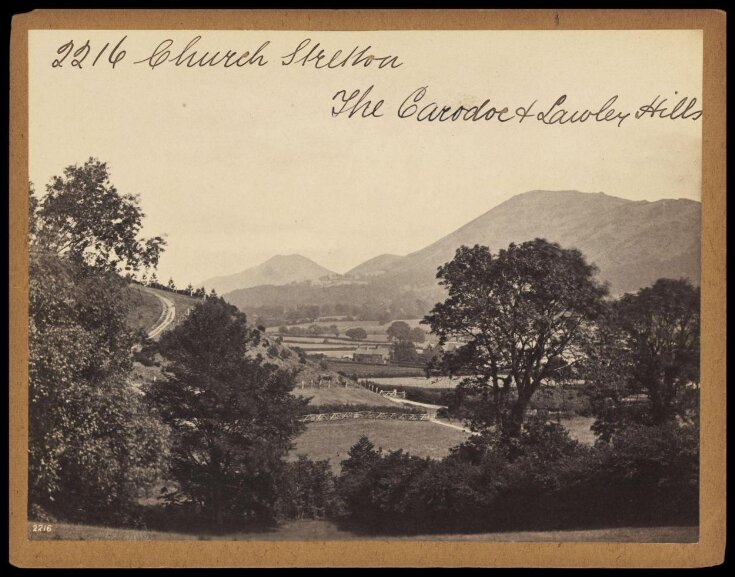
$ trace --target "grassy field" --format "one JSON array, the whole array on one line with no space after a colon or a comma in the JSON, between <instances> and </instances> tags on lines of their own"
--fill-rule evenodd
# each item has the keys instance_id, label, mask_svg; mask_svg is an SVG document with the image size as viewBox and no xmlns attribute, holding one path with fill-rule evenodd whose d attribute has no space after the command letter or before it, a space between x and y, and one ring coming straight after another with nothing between
<instances>
[{"instance_id":1,"label":"grassy field","mask_svg":"<svg viewBox=\"0 0 735 577\"><path fill-rule=\"evenodd\" d=\"M422 376L415 377L411 376L398 376L394 377L376 377L367 379L378 384L388 386L404 386L443 389L454 389L463 377L459 377L433 376L429 378Z\"/></svg>"},{"instance_id":2,"label":"grassy field","mask_svg":"<svg viewBox=\"0 0 735 577\"><path fill-rule=\"evenodd\" d=\"M419 377L425 374L423 369L419 367L392 365L371 364L347 362L337 360L327 359L329 370L343 373L350 376L355 375L359 378L384 377L407 376L414 376Z\"/></svg>"},{"instance_id":3,"label":"grassy field","mask_svg":"<svg viewBox=\"0 0 735 577\"><path fill-rule=\"evenodd\" d=\"M296 439L294 448L289 455L290 460L296 460L298 454L304 454L315 460L329 459L332 468L335 473L339 472L341 461L347 458L350 447L355 444L362 435L368 436L375 446L387 451L401 449L411 454L422 457L442 458L448 454L450 448L459 445L469 436L461 431L426 421L358 420L322 422L308 424L307 431Z\"/></svg>"},{"instance_id":4,"label":"grassy field","mask_svg":"<svg viewBox=\"0 0 735 577\"><path fill-rule=\"evenodd\" d=\"M28 524L28 540L64 540L69 541L96 540L143 541L216 540L238 541L242 540L267 541L331 540L336 541L386 539L379 535L370 536L358 535L342 529L332 522L324 520L299 520L285 523L270 531L252 532L238 532L215 535L205 535L183 532L162 532L60 523L51 525L51 532L33 532L33 523ZM472 534L437 534L390 537L391 540L441 541L555 542L678 543L693 543L698 541L698 528L689 526L668 526L664 527L622 527L565 531L476 533Z\"/></svg>"},{"instance_id":5,"label":"grassy field","mask_svg":"<svg viewBox=\"0 0 735 577\"><path fill-rule=\"evenodd\" d=\"M347 346L344 344L318 343L308 343L294 342L284 339L283 343L291 347L297 347L309 352L326 350L349 351L354 351L358 346Z\"/></svg>"},{"instance_id":6,"label":"grassy field","mask_svg":"<svg viewBox=\"0 0 735 577\"><path fill-rule=\"evenodd\" d=\"M193 308L196 304L200 302L199 299L167 291L163 291L158 289L151 289L152 291L157 293L168 299L173 301L176 309L176 313L174 321L170 326L170 329L172 329L182 322L186 318L186 314L189 309Z\"/></svg>"},{"instance_id":7,"label":"grassy field","mask_svg":"<svg viewBox=\"0 0 735 577\"><path fill-rule=\"evenodd\" d=\"M149 290L173 301L176 308L176 315L171 327L172 329L186 317L186 311L196 305L200 301L191 297L157 289L143 289L140 285L130 284L129 290L131 309L127 318L128 325L135 330L141 329L148 330L156 324L163 310L161 302Z\"/></svg>"},{"instance_id":8,"label":"grassy field","mask_svg":"<svg viewBox=\"0 0 735 577\"><path fill-rule=\"evenodd\" d=\"M355 388L334 387L330 388L297 388L293 390L293 394L300 396L311 397L310 405L314 406L332 404L364 404L378 406L396 406L394 403L377 394L362 388Z\"/></svg>"},{"instance_id":9,"label":"grassy field","mask_svg":"<svg viewBox=\"0 0 735 577\"><path fill-rule=\"evenodd\" d=\"M576 416L559 420L560 424L566 428L572 438L584 444L591 445L595 444L596 438L591 429L591 427L595 419L592 417Z\"/></svg>"},{"instance_id":10,"label":"grassy field","mask_svg":"<svg viewBox=\"0 0 735 577\"><path fill-rule=\"evenodd\" d=\"M127 316L127 324L134 330L148 330L157 322L162 312L163 308L160 300L148 292L142 289L139 285L130 284L128 290L131 308Z\"/></svg>"}]
</instances>

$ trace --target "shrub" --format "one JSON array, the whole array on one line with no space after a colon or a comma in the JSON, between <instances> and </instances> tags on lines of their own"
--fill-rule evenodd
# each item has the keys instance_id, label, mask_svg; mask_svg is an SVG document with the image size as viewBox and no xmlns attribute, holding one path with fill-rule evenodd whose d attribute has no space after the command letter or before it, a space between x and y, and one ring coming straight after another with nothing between
<instances>
[{"instance_id":1,"label":"shrub","mask_svg":"<svg viewBox=\"0 0 735 577\"><path fill-rule=\"evenodd\" d=\"M654 427L631 427L611 444L600 443L592 448L573 441L560 425L536 419L529 422L519 438L496 431L488 431L472 437L440 461L416 458L399 451L382 456L365 437L352 447L337 485L350 520L374 532L486 531L491 530L550 530L602 526L696 524L698 516L698 430L671 424Z\"/></svg>"},{"instance_id":2,"label":"shrub","mask_svg":"<svg viewBox=\"0 0 735 577\"><path fill-rule=\"evenodd\" d=\"M341 510L341 502L336 492L335 477L330 469L328 460L313 461L301 454L296 462L286 463L277 482L278 501L277 506L278 513L281 518L294 519L318 519L337 515Z\"/></svg>"}]
</instances>

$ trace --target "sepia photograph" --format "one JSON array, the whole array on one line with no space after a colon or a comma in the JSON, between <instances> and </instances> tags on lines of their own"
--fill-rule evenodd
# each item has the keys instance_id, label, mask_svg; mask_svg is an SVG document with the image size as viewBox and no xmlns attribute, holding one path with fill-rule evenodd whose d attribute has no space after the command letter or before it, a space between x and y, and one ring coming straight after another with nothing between
<instances>
[{"instance_id":1,"label":"sepia photograph","mask_svg":"<svg viewBox=\"0 0 735 577\"><path fill-rule=\"evenodd\" d=\"M700 538L700 372L702 257L704 34L702 29L538 30L386 30L70 28L27 31L27 320L27 538L30 542L147 541L630 543L697 544Z\"/></svg>"}]
</instances>

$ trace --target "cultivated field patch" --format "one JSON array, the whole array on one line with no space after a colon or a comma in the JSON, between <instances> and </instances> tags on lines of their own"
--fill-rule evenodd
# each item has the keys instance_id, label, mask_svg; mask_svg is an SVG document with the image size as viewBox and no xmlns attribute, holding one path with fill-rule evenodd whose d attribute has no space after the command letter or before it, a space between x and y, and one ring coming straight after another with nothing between
<instances>
[{"instance_id":1,"label":"cultivated field patch","mask_svg":"<svg viewBox=\"0 0 735 577\"><path fill-rule=\"evenodd\" d=\"M319 405L346 404L381 406L394 406L394 403L377 394L362 388L341 387L335 386L330 388L306 388L302 389L298 387L293 390L293 394L298 396L311 398L310 405Z\"/></svg>"},{"instance_id":2,"label":"cultivated field patch","mask_svg":"<svg viewBox=\"0 0 735 577\"><path fill-rule=\"evenodd\" d=\"M448 454L450 448L458 445L468 438L468 434L459 430L425 421L405 421L351 420L308 424L306 431L295 440L295 447L289 454L289 460L296 460L299 454L304 454L314 460L329 459L332 470L337 474L340 469L340 462L347 458L350 447L356 443L362 435L368 436L375 446L387 451L401 449L416 456L440 459Z\"/></svg>"}]
</instances>

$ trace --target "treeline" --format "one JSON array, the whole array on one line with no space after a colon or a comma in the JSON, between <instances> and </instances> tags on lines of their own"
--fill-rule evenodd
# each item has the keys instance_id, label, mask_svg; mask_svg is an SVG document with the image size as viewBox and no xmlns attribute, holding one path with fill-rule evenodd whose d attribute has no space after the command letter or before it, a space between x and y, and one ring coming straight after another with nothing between
<instances>
[{"instance_id":1,"label":"treeline","mask_svg":"<svg viewBox=\"0 0 735 577\"><path fill-rule=\"evenodd\" d=\"M195 288L189 283L186 288L178 288L171 277L166 285L159 282L154 273L150 278L145 274L139 279L129 273L125 278L130 282L156 289L196 298L204 298L207 296L217 297L216 291L213 288L208 294L204 287Z\"/></svg>"},{"instance_id":2,"label":"treeline","mask_svg":"<svg viewBox=\"0 0 735 577\"><path fill-rule=\"evenodd\" d=\"M352 448L336 483L336 497L344 511L345 524L354 530L375 533L406 533L552 530L633 525L692 525L698 522L698 437L696 429L683 429L672 423L651 427L637 425L629 427L611 443L587 447L570 439L567 432L558 424L530 420L515 444L511 445L490 434L471 438L441 461L415 457L401 451L379 452L365 436Z\"/></svg>"},{"instance_id":3,"label":"treeline","mask_svg":"<svg viewBox=\"0 0 735 577\"><path fill-rule=\"evenodd\" d=\"M340 285L328 287L313 287L307 284L294 284L282 286L255 287L232 292L227 295L227 300L237 306L252 318L255 323L267 327L311 323L323 318L351 321L377 321L384 323L399 319L413 319L420 318L428 312L431 306L430 302L418 293L410 291L406 292L391 288L368 288L364 285Z\"/></svg>"}]
</instances>

